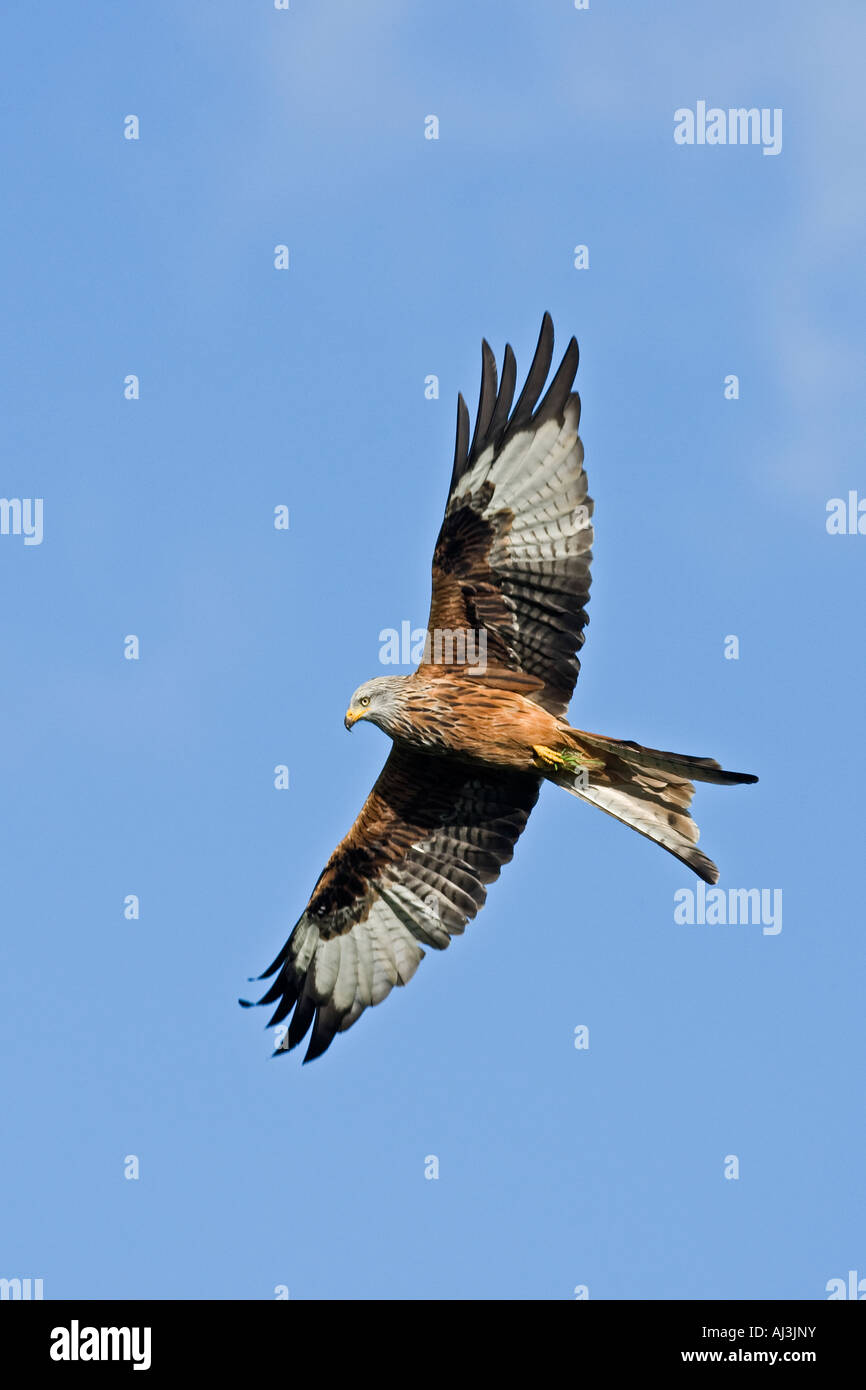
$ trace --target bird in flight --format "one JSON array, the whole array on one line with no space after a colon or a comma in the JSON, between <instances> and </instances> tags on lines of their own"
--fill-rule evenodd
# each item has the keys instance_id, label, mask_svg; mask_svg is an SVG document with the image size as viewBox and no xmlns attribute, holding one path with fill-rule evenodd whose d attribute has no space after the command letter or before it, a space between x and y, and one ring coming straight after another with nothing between
<instances>
[{"instance_id":1,"label":"bird in flight","mask_svg":"<svg viewBox=\"0 0 866 1390\"><path fill-rule=\"evenodd\" d=\"M293 1049L312 1031L304 1062L315 1059L368 1008L411 979L428 947L444 949L484 905L487 886L510 859L545 780L590 803L659 844L710 884L718 881L718 868L697 847L698 829L689 812L696 781L728 785L758 781L753 775L726 771L713 759L671 753L572 728L565 716L579 671L590 585L592 514L578 430L581 400L572 388L580 354L573 337L542 399L553 356L553 324L545 313L533 362L515 406L516 359L506 345L500 382L492 349L483 341L481 390L473 432L463 395L458 397L456 447L447 505L433 556L431 606L423 661L411 675L375 677L356 689L344 723L373 722L392 739L392 752L353 826L332 854L292 935L261 979L276 978L258 1004L276 1005L268 1027L292 1016L277 1052Z\"/></svg>"}]
</instances>

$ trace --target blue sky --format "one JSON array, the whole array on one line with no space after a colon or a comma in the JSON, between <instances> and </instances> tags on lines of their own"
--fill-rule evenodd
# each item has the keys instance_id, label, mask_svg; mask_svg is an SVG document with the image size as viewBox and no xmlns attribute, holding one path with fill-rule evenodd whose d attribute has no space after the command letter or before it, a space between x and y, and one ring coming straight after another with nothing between
<instances>
[{"instance_id":1,"label":"blue sky","mask_svg":"<svg viewBox=\"0 0 866 1390\"><path fill-rule=\"evenodd\" d=\"M42 544L2 534L5 806L0 1041L5 1061L1 1277L42 1277L46 1297L295 1298L574 1298L820 1298L829 1279L866 1269L862 1199L863 536L827 535L827 500L866 490L864 459L862 10L857 4L644 4L390 3L166 3L35 7L18 1L2 19L5 321L2 496L45 499ZM676 924L673 894L696 882L673 858L589 807L546 787L513 859L468 931L307 1068L297 1052L273 1061L264 1017L235 1004L288 936L330 851L352 821L387 752L383 734L341 726L348 695L380 666L379 631L427 621L430 557L448 486L457 390L475 405L483 335L500 356L509 339L525 372L545 308L553 315L559 349L578 336L586 463L597 512L594 581L573 724L759 773L757 788L698 788L696 815L724 886L783 891L783 929ZM697 104L783 110L783 150L675 145L674 111ZM290 767L290 790L273 789L275 765ZM276 505L290 507L290 530L273 530ZM139 636L140 660L123 659L126 635ZM140 919L124 919L126 895L140 896ZM285 243L291 268L274 270L274 246ZM140 377L140 400L123 398L129 373ZM139 116L140 139L123 139L127 115ZM573 268L575 245L589 247L589 269Z\"/></svg>"}]
</instances>

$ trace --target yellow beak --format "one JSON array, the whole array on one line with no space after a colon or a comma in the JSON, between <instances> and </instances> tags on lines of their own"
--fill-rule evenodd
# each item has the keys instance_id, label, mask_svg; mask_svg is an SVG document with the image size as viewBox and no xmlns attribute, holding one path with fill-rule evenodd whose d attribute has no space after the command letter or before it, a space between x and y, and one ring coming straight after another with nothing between
<instances>
[{"instance_id":1,"label":"yellow beak","mask_svg":"<svg viewBox=\"0 0 866 1390\"><path fill-rule=\"evenodd\" d=\"M350 730L356 721L363 717L363 712L359 711L355 712L350 709L346 713L344 721L345 727Z\"/></svg>"}]
</instances>

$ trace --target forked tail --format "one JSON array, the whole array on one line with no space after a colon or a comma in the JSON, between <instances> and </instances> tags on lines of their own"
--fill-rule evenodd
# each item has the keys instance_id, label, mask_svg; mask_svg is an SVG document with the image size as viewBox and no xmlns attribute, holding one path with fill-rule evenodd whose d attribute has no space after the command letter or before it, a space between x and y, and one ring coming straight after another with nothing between
<instances>
[{"instance_id":1,"label":"forked tail","mask_svg":"<svg viewBox=\"0 0 866 1390\"><path fill-rule=\"evenodd\" d=\"M714 759L687 756L643 747L636 743L563 728L564 749L546 750L538 757L550 781L589 802L665 848L708 883L718 882L718 867L696 847L700 831L689 813L695 781L729 785L758 782L755 775L725 771ZM556 763L543 756L554 752Z\"/></svg>"}]
</instances>

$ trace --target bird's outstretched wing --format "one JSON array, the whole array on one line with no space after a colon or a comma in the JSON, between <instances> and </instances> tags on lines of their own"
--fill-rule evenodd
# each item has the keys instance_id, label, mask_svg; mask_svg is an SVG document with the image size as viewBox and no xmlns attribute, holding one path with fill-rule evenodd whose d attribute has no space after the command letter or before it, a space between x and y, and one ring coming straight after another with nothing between
<instances>
[{"instance_id":1,"label":"bird's outstretched wing","mask_svg":"<svg viewBox=\"0 0 866 1390\"><path fill-rule=\"evenodd\" d=\"M394 987L410 980L424 954L421 943L442 950L478 911L487 897L485 885L498 877L501 866L512 858L513 848L539 795L540 779L531 774L474 768L395 745L355 824L331 856L303 914L282 951L261 978L277 977L259 1003L277 1005L268 1025L277 1025L295 1011L278 1051L295 1047L314 1026L304 1061L312 1060L326 1050L337 1032L347 1029L368 1006L381 1002Z\"/></svg>"},{"instance_id":2,"label":"bird's outstretched wing","mask_svg":"<svg viewBox=\"0 0 866 1390\"><path fill-rule=\"evenodd\" d=\"M433 589L424 667L430 673L443 663L511 673L516 683L525 676L528 697L558 717L565 713L577 678L590 583L593 503L588 496L579 434L580 398L572 389L579 353L573 337L543 399L538 403L551 365L554 335L551 317L545 313L533 362L516 405L512 408L517 366L511 346L506 346L498 391L496 361L486 340L482 346L482 376L478 412L470 444L470 416L462 396L458 398L457 434L450 492L433 559Z\"/></svg>"},{"instance_id":3,"label":"bird's outstretched wing","mask_svg":"<svg viewBox=\"0 0 866 1390\"><path fill-rule=\"evenodd\" d=\"M510 345L505 351L501 386L490 347L483 343L481 397L471 445L467 408L459 397L457 439L449 498L434 557L428 674L436 673L437 640L447 631L448 642L440 645L453 669L462 634L464 663L478 669L478 638L484 633L484 669L501 684L510 682L552 713L565 712L577 676L589 585L592 502L587 496L578 429L580 402L571 389L579 358L573 338L543 400L538 404L552 361L553 326L546 313L526 383L512 411L517 366ZM280 1050L294 1048L313 1027L305 1061L315 1058L368 1007L411 978L428 945L442 950L484 904L486 884L498 877L538 797L540 779L532 774L473 768L396 745L353 827L332 855L292 936L262 978L276 977L260 1003L277 1005L268 1025L291 1018Z\"/></svg>"}]
</instances>

